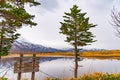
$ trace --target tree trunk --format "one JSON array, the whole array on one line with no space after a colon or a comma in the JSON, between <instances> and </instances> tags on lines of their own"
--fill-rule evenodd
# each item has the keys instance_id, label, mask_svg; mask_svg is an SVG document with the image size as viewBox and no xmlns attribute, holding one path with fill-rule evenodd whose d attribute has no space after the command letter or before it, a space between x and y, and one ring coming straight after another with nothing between
<instances>
[{"instance_id":1,"label":"tree trunk","mask_svg":"<svg viewBox=\"0 0 120 80\"><path fill-rule=\"evenodd\" d=\"M78 72L78 57L77 52L78 54L77 42L77 27L75 30L75 46L74 44L75 50L75 65L74 74L74 78L77 78ZM75 24L75 26L76 26L76 25Z\"/></svg>"},{"instance_id":2,"label":"tree trunk","mask_svg":"<svg viewBox=\"0 0 120 80\"><path fill-rule=\"evenodd\" d=\"M2 35L1 33L0 40L0 59L1 59L2 47Z\"/></svg>"},{"instance_id":3,"label":"tree trunk","mask_svg":"<svg viewBox=\"0 0 120 80\"><path fill-rule=\"evenodd\" d=\"M3 33L3 26L1 29L0 41L0 60L1 58L2 53L1 55L2 52L2 48L3 44L2 46L3 40L3 36L2 31Z\"/></svg>"},{"instance_id":4,"label":"tree trunk","mask_svg":"<svg viewBox=\"0 0 120 80\"><path fill-rule=\"evenodd\" d=\"M78 72L78 64L77 53L75 53L75 66L74 73L74 77L77 78Z\"/></svg>"}]
</instances>

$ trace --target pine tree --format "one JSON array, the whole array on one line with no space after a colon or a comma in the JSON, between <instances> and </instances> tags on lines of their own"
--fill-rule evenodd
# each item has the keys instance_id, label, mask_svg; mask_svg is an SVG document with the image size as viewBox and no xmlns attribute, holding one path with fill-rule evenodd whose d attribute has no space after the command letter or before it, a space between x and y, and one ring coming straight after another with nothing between
<instances>
[{"instance_id":1,"label":"pine tree","mask_svg":"<svg viewBox=\"0 0 120 80\"><path fill-rule=\"evenodd\" d=\"M77 78L78 68L78 60L79 56L78 52L79 52L78 46L79 46L83 47L81 46L91 45L89 44L96 41L92 39L96 36L92 36L94 35L89 31L91 27L92 29L93 27L97 26L90 23L89 22L89 17L85 18L87 17L85 17L86 13L81 13L81 10L77 8L79 7L76 5L74 5L73 8L70 9L70 13L65 13L65 16L63 16L64 20L63 22L59 22L61 23L61 27L60 29L62 34L66 35L66 39L65 41L69 43L74 47L75 55L75 64L74 77Z\"/></svg>"},{"instance_id":2,"label":"pine tree","mask_svg":"<svg viewBox=\"0 0 120 80\"><path fill-rule=\"evenodd\" d=\"M2 55L7 55L9 53L9 49L10 49L12 44L14 41L15 40L19 37L20 34L16 33L16 30L20 28L24 25L35 26L38 24L32 21L32 20L35 16L30 14L26 11L24 7L25 5L25 4L29 3L31 7L32 6L35 6L41 4L37 2L36 2L33 0L0 0L0 59Z\"/></svg>"}]
</instances>

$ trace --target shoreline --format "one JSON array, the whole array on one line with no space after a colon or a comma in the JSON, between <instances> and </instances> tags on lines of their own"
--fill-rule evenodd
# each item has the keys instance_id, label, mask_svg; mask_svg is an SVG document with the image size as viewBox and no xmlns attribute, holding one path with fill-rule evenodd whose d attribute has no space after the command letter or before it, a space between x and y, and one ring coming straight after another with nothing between
<instances>
[{"instance_id":1,"label":"shoreline","mask_svg":"<svg viewBox=\"0 0 120 80\"><path fill-rule=\"evenodd\" d=\"M116 58L114 59L120 59L120 52L110 52L110 50L108 54L105 50L105 54L102 50L102 52L98 51L94 52L88 51L86 52L80 53L82 52L79 53L80 57L85 58L96 58L100 59L98 58L102 59L100 58L107 59L112 58L112 59ZM27 53L23 52L25 53L21 53L25 55L24 56L28 57L32 57L32 54L36 54L36 57L61 57L66 58L64 57L68 58L66 57L70 58L68 57L73 58L74 58L74 52L61 52L47 53L33 53L31 52ZM20 56L20 53L10 53L10 54L6 56L2 56L2 58L15 58Z\"/></svg>"}]
</instances>

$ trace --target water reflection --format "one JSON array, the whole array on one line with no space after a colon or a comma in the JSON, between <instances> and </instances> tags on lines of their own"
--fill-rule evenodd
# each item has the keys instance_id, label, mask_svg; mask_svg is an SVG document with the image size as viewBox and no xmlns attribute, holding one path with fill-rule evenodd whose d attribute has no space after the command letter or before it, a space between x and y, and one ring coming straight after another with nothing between
<instances>
[{"instance_id":1,"label":"water reflection","mask_svg":"<svg viewBox=\"0 0 120 80\"><path fill-rule=\"evenodd\" d=\"M14 59L12 58L4 58L0 60L0 68L8 67L14 65Z\"/></svg>"},{"instance_id":2,"label":"water reflection","mask_svg":"<svg viewBox=\"0 0 120 80\"><path fill-rule=\"evenodd\" d=\"M74 69L74 59L72 58L60 58L62 57L57 58L53 57L55 58L51 58L47 57L49 58L41 58L40 61L40 69L39 67L40 71L38 72L36 72L36 80L43 80L47 77L54 77L63 78L61 79L68 77L73 77ZM81 61L79 61L78 75L81 75L86 73L97 72L106 72L113 73L120 72L120 67L119 69L120 64L120 60L106 59L89 59L85 58ZM9 80L16 80L17 74L14 74L13 71L13 65L15 61L13 60L15 59L7 59L0 62L1 65L0 66L0 76L4 75L3 74L2 70L3 71L6 67L7 70L7 67L12 66L8 71L6 75L4 76L9 78ZM30 79L31 73L23 73L22 76L22 78L26 78L25 77Z\"/></svg>"}]
</instances>

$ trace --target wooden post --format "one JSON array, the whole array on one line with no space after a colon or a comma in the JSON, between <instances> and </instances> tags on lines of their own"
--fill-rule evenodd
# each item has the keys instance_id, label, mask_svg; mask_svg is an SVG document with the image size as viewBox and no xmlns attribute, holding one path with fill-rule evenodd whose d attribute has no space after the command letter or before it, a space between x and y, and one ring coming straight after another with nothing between
<instances>
[{"instance_id":1,"label":"wooden post","mask_svg":"<svg viewBox=\"0 0 120 80\"><path fill-rule=\"evenodd\" d=\"M23 54L20 54L19 63L21 64L19 66L20 72L18 72L18 76L17 80L21 80L21 66L22 62Z\"/></svg>"},{"instance_id":2,"label":"wooden post","mask_svg":"<svg viewBox=\"0 0 120 80\"><path fill-rule=\"evenodd\" d=\"M33 64L33 69L32 73L31 80L35 80L35 71L34 71L36 59L34 58L36 58L36 54L33 54L33 58L32 61L33 59L32 64L33 62L32 66Z\"/></svg>"}]
</instances>

